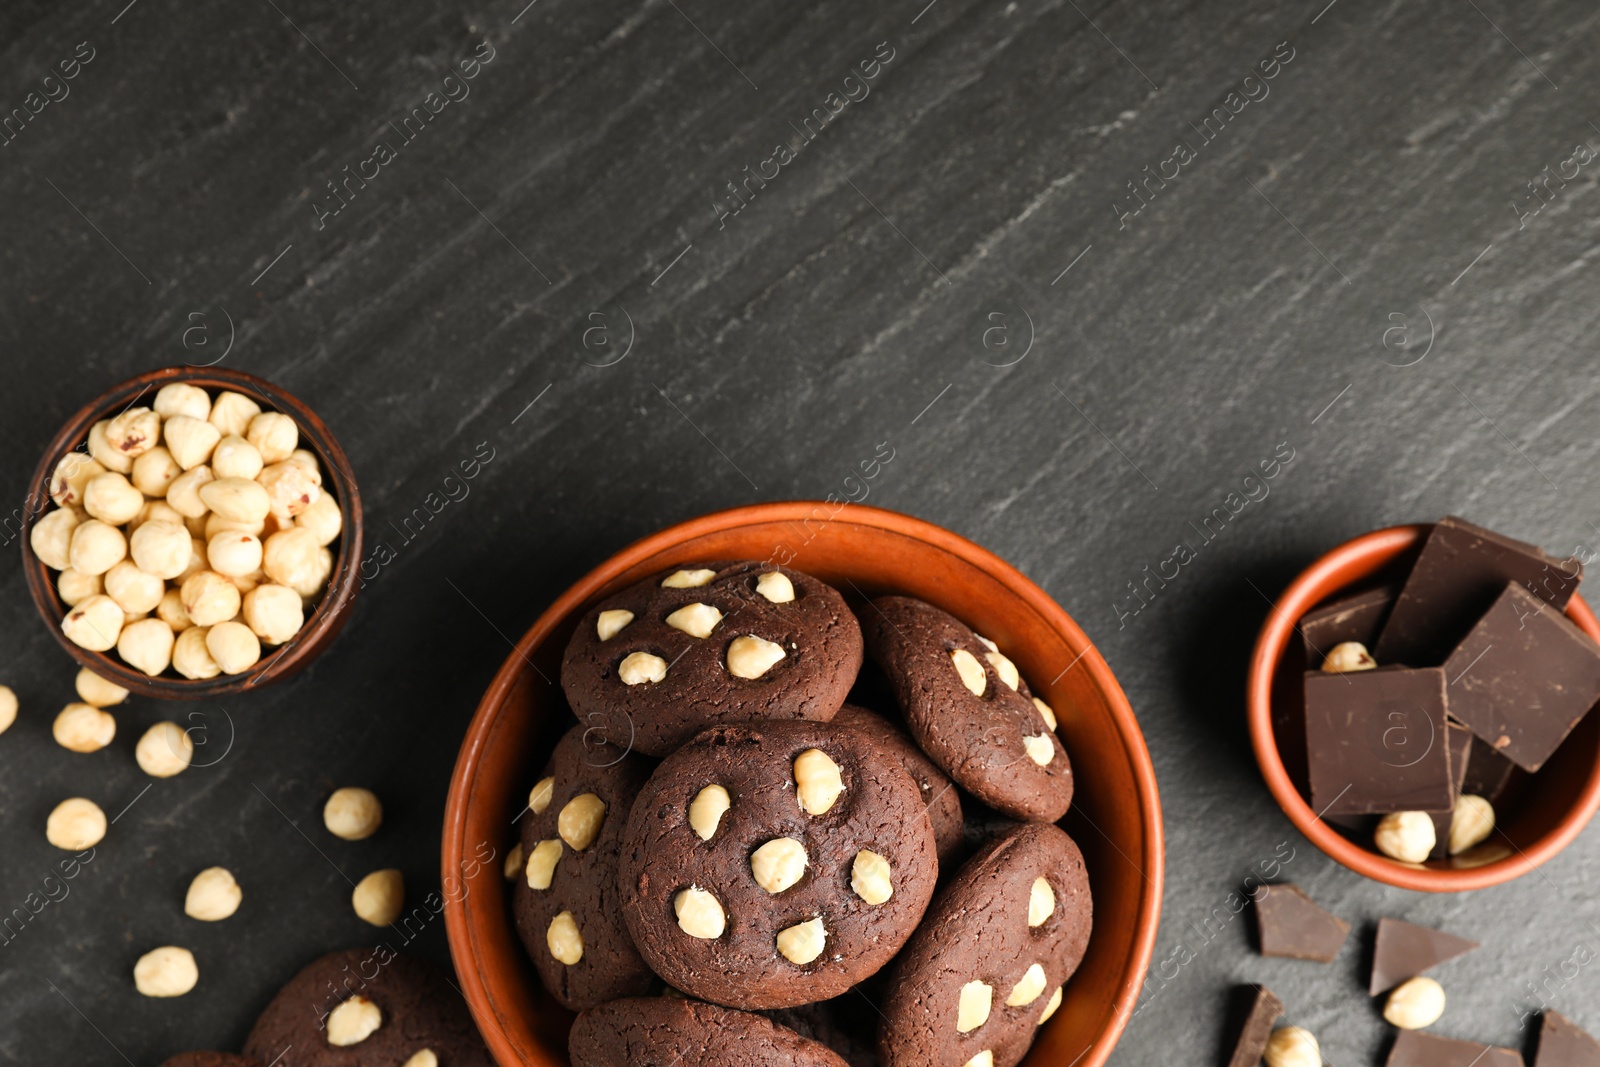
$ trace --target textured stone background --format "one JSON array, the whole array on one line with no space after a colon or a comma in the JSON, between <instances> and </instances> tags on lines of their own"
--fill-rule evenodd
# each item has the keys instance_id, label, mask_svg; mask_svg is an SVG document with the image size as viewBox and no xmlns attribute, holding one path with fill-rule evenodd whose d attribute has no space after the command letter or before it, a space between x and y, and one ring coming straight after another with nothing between
<instances>
[{"instance_id":1,"label":"textured stone background","mask_svg":"<svg viewBox=\"0 0 1600 1067\"><path fill-rule=\"evenodd\" d=\"M1494 891L1433 899L1380 887L1337 867L1295 834L1263 788L1244 739L1245 658L1270 596L1322 549L1373 527L1456 512L1564 553L1596 537L1596 172L1590 163L1536 214L1527 181L1600 140L1596 8L1579 2L997 2L750 4L695 0L330 4L308 0L27 2L0 7L0 107L9 113L85 40L95 57L0 153L0 361L0 499L17 501L47 436L91 394L137 371L213 359L272 378L313 404L345 443L378 538L485 442L494 457L477 480L373 579L335 650L295 682L200 712L221 761L150 788L130 756L140 731L175 710L135 700L110 750L82 757L53 746L48 722L70 693L71 666L32 613L13 543L1 563L3 677L23 698L23 717L0 742L0 906L20 904L56 858L39 831L58 798L84 792L125 813L89 867L0 954L0 1060L148 1064L184 1046L232 1047L287 974L317 952L371 939L349 910L347 877L398 864L417 898L436 885L441 805L460 732L514 636L576 575L632 539L699 512L755 500L826 496L884 440L897 450L869 499L949 526L1013 561L1073 611L1115 668L1143 723L1160 777L1169 838L1165 916L1156 959L1197 952L1132 1023L1113 1063L1204 1062L1218 1057L1231 984L1265 979L1321 1037L1332 1064L1375 1062L1386 1044L1356 939L1333 966L1255 959L1242 919L1203 945L1191 927L1281 844L1296 850L1284 873L1365 931L1381 913L1446 926L1485 943L1443 974L1452 999L1441 1032L1516 1044L1531 981L1589 1028L1600 1031L1600 968L1559 977L1579 943L1600 947L1595 829L1542 871ZM314 204L415 106L486 39L495 56L425 130L320 228ZM727 182L767 157L882 41L893 58L832 124L738 213L718 220ZM1283 442L1296 459L1137 615L1128 588ZM174 940L196 948L203 982L179 1002L144 1001L128 978L141 951ZM328 790L352 782L376 788L389 808L384 832L362 844L329 843L317 814ZM200 929L179 910L188 877L213 862L236 869L247 895L236 919ZM1294 57L1210 144L1192 129L1274 51ZM1127 186L1183 139L1199 149L1136 216ZM442 921L413 946L444 960Z\"/></svg>"}]
</instances>

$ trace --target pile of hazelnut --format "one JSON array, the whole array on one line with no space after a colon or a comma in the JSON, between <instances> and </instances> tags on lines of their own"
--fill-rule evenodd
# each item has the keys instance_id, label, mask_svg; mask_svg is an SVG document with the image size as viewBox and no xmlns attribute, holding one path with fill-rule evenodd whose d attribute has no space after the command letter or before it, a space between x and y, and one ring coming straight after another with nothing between
<instances>
[{"instance_id":1,"label":"pile of hazelnut","mask_svg":"<svg viewBox=\"0 0 1600 1067\"><path fill-rule=\"evenodd\" d=\"M39 518L31 532L32 551L58 573L57 590L70 609L61 622L66 637L87 650L117 653L125 664L154 678L171 669L188 680L246 672L261 659L262 646L279 646L293 637L328 584L334 562L330 546L341 534L342 516L338 501L323 488L318 458L299 446L299 430L290 415L269 411L239 392L210 393L189 383L171 383L158 390L151 407L133 407L93 425L84 450L69 452L55 466L49 490L56 507Z\"/></svg>"}]
</instances>

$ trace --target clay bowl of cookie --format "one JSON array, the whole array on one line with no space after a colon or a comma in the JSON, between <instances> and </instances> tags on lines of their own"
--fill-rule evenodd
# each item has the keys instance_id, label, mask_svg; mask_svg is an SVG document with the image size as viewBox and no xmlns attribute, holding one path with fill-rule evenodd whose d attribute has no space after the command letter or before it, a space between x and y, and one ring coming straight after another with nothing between
<instances>
[{"instance_id":1,"label":"clay bowl of cookie","mask_svg":"<svg viewBox=\"0 0 1600 1067\"><path fill-rule=\"evenodd\" d=\"M135 693L162 699L204 699L228 695L291 677L328 646L345 623L357 586L363 523L359 493L342 447L312 409L285 389L236 369L183 367L162 368L121 382L97 396L71 417L45 446L28 487L20 539L28 591L46 627L77 663Z\"/></svg>"},{"instance_id":2,"label":"clay bowl of cookie","mask_svg":"<svg viewBox=\"0 0 1600 1067\"><path fill-rule=\"evenodd\" d=\"M442 862L448 939L462 988L492 1052L503 1066L564 1067L571 1016L545 993L512 925L509 884L499 868L517 838L513 820L525 805L529 786L555 739L574 722L558 683L563 651L579 618L600 599L650 574L680 563L721 559L779 560L836 587L856 610L870 597L894 592L924 599L969 623L1007 649L1036 692L1057 709L1060 736L1078 771L1074 805L1060 824L1082 848L1095 902L1095 919L1086 957L1066 988L1061 1007L1042 1029L1024 1064L1093 1067L1105 1063L1132 1013L1155 940L1163 879L1162 823L1152 764L1131 707L1105 661L1073 619L1041 589L996 555L948 531L910 516L858 505L837 508L809 501L746 506L697 518L645 538L604 561L556 600L520 639L482 699L458 756L446 807Z\"/></svg>"},{"instance_id":3,"label":"clay bowl of cookie","mask_svg":"<svg viewBox=\"0 0 1600 1067\"><path fill-rule=\"evenodd\" d=\"M1278 598L1260 632L1250 664L1247 687L1248 722L1255 756L1270 792L1295 827L1323 852L1357 873L1392 886L1423 892L1453 892L1481 889L1509 882L1548 862L1577 837L1600 808L1600 715L1586 715L1535 776L1513 768L1494 798L1495 827L1481 843L1457 855L1415 863L1396 860L1375 849L1371 825L1349 824L1342 830L1315 811L1309 799L1303 679L1311 658L1301 634L1301 620L1320 606L1382 589L1395 590L1403 583L1433 526L1419 523L1376 530L1340 545L1313 562ZM1565 608L1565 616L1590 638L1600 641L1600 624L1581 596L1575 594Z\"/></svg>"}]
</instances>

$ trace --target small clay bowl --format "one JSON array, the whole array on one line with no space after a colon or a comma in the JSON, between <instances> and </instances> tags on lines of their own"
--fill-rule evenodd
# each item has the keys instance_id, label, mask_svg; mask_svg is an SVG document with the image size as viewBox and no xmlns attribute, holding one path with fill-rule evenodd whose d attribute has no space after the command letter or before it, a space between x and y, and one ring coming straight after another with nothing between
<instances>
[{"instance_id":1,"label":"small clay bowl","mask_svg":"<svg viewBox=\"0 0 1600 1067\"><path fill-rule=\"evenodd\" d=\"M1260 633L1249 668L1247 703L1250 733L1257 762L1274 798L1297 829L1326 854L1359 874L1401 888L1430 892L1454 892L1487 888L1514 880L1551 859L1577 837L1600 808L1600 714L1589 714L1536 776L1518 775L1496 808L1497 828L1486 842L1456 857L1414 866L1401 863L1347 837L1317 817L1301 789L1305 774L1302 680L1306 665L1298 630L1298 619L1323 603L1366 588L1404 580L1432 526L1421 524L1383 528L1342 544L1313 563L1280 595ZM1565 614L1588 635L1600 641L1600 625L1582 597L1572 597Z\"/></svg>"},{"instance_id":2,"label":"small clay bowl","mask_svg":"<svg viewBox=\"0 0 1600 1067\"><path fill-rule=\"evenodd\" d=\"M545 993L513 927L502 863L515 840L517 815L554 739L573 722L558 682L562 654L578 617L599 599L669 565L705 560L768 559L808 572L837 587L857 611L870 596L893 592L917 596L948 610L998 642L1058 715L1060 735L1078 771L1074 805L1061 824L1083 850L1094 894L1094 929L1083 964L1068 984L1062 1006L1043 1029L1024 1065L1098 1067L1106 1061L1132 1013L1152 953L1163 889L1163 831L1153 767L1130 705L1103 658L1064 610L1019 571L981 547L920 519L865 506L793 502L755 505L719 512L669 528L628 547L597 567L553 603L521 638L485 694L465 737L447 796L442 860L446 930L462 989L492 1053L503 1067L564 1067L571 1016Z\"/></svg>"},{"instance_id":3,"label":"small clay bowl","mask_svg":"<svg viewBox=\"0 0 1600 1067\"><path fill-rule=\"evenodd\" d=\"M234 694L287 678L300 670L325 649L345 623L357 586L363 528L361 501L344 452L325 425L307 405L272 383L239 370L182 366L152 371L124 381L103 392L72 417L45 447L30 484L21 536L24 573L34 602L44 622L59 644L81 665L135 693L160 699L199 700ZM161 386L176 382L188 383L213 392L232 390L256 400L264 409L291 415L299 429L301 445L317 454L325 488L334 494L340 506L343 522L327 590L293 639L264 653L260 661L245 672L203 680L188 680L170 671L153 678L124 664L112 651L101 653L79 647L65 636L60 623L70 609L57 593L56 574L34 555L29 541L34 522L56 506L50 501L49 482L60 457L84 445L92 425L139 404L148 406Z\"/></svg>"}]
</instances>

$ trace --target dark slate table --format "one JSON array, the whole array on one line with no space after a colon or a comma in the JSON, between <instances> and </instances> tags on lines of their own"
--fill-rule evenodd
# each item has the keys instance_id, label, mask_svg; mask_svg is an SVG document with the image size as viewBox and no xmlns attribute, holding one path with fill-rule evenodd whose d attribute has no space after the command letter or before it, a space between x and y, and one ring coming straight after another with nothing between
<instances>
[{"instance_id":1,"label":"dark slate table","mask_svg":"<svg viewBox=\"0 0 1600 1067\"><path fill-rule=\"evenodd\" d=\"M268 376L312 403L343 441L365 492L371 536L392 545L337 646L296 682L197 710L133 701L109 751L74 756L48 736L74 672L28 604L15 543L5 546L0 663L24 710L0 745L0 907L20 905L57 858L40 831L54 801L88 789L124 812L90 866L0 950L0 1060L150 1064L183 1047L232 1047L288 972L321 950L372 940L349 908L347 876L399 865L415 898L436 887L441 808L459 736L508 643L574 577L626 542L677 520L744 501L825 496L885 441L895 450L868 500L942 523L1008 557L1062 602L1100 645L1136 708L1159 772L1168 830L1165 916L1155 959L1172 960L1112 1062L1205 1062L1218 1056L1231 985L1266 980L1340 1065L1376 1061L1387 1029L1364 996L1364 951L1355 937L1332 966L1256 959L1243 921L1202 924L1285 841L1291 877L1366 933L1382 914L1445 926L1485 942L1447 972L1446 1034L1515 1044L1540 997L1600 1031L1600 968L1568 964L1600 947L1596 829L1541 871L1495 891L1433 898L1387 889L1338 868L1294 832L1261 785L1243 732L1243 668L1267 602L1315 554L1368 528L1457 512L1564 553L1599 540L1595 361L1600 14L1578 2L1009 2L767 4L478 0L469 4L12 0L0 10L3 375L0 498L18 504L42 444L71 411L108 384L158 365L217 362ZM1130 589L1266 458L1294 460L1146 604ZM195 710L211 764L146 788L130 749L148 723ZM176 1002L141 999L128 972L144 949L186 943L202 957L201 986ZM384 831L361 844L329 843L318 812L332 787L368 784L388 805ZM246 890L239 916L203 929L180 914L187 878L212 862L233 867ZM409 538L398 529L457 463L490 455L470 489ZM442 921L432 922L410 947L445 960Z\"/></svg>"}]
</instances>

